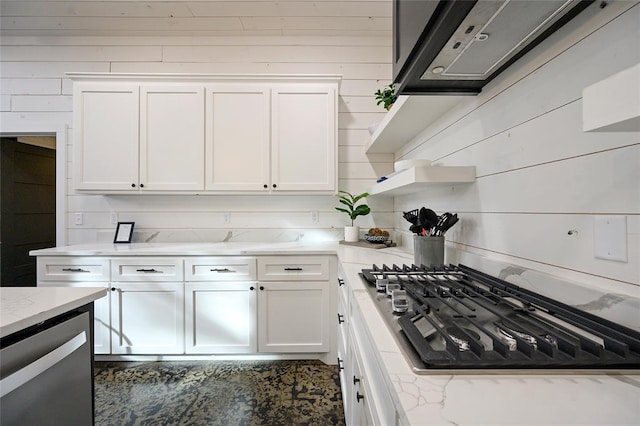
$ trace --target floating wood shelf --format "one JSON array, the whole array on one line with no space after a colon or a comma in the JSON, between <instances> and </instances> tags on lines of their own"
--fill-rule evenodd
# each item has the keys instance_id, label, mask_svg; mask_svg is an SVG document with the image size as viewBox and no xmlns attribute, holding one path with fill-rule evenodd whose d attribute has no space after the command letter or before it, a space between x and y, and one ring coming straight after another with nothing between
<instances>
[{"instance_id":1,"label":"floating wood shelf","mask_svg":"<svg viewBox=\"0 0 640 426\"><path fill-rule=\"evenodd\" d=\"M379 183L377 183L366 191L371 195L393 195L391 196L413 193L435 185L470 183L474 182L476 177L475 166L457 166L453 167L441 166L432 166L428 167L413 167L398 173Z\"/></svg>"},{"instance_id":2,"label":"floating wood shelf","mask_svg":"<svg viewBox=\"0 0 640 426\"><path fill-rule=\"evenodd\" d=\"M419 96L399 96L393 106L388 112L372 136L371 142L366 149L366 153L393 153L410 141L418 134L464 98L466 96L450 95L423 95Z\"/></svg>"}]
</instances>

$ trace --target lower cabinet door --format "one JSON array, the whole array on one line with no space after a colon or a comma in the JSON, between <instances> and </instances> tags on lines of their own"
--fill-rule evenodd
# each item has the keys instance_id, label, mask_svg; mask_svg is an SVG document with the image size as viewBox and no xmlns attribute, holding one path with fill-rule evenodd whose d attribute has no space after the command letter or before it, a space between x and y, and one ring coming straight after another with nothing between
<instances>
[{"instance_id":1,"label":"lower cabinet door","mask_svg":"<svg viewBox=\"0 0 640 426\"><path fill-rule=\"evenodd\" d=\"M366 384L365 383L366 379L363 373L362 367L355 353L350 358L351 371L353 378L349 405L350 407L351 421L347 423L354 426L371 426L375 425L373 416L370 405L371 403L370 399L365 388Z\"/></svg>"},{"instance_id":2,"label":"lower cabinet door","mask_svg":"<svg viewBox=\"0 0 640 426\"><path fill-rule=\"evenodd\" d=\"M100 299L94 300L94 354L111 354L111 335L110 312L110 297L108 295ZM92 282L39 282L38 287L108 287L108 283Z\"/></svg>"},{"instance_id":3,"label":"lower cabinet door","mask_svg":"<svg viewBox=\"0 0 640 426\"><path fill-rule=\"evenodd\" d=\"M113 331L112 338L112 354L184 354L184 284L168 282L144 283L128 282L130 283L113 283L111 290L111 315Z\"/></svg>"},{"instance_id":4,"label":"lower cabinet door","mask_svg":"<svg viewBox=\"0 0 640 426\"><path fill-rule=\"evenodd\" d=\"M258 294L258 352L279 353L326 352L330 351L330 326L335 324L330 317L330 287L328 282L260 282Z\"/></svg>"},{"instance_id":5,"label":"lower cabinet door","mask_svg":"<svg viewBox=\"0 0 640 426\"><path fill-rule=\"evenodd\" d=\"M255 353L257 349L256 324L256 304L257 284L253 282L190 282L185 284L185 347L186 353L204 354L220 354Z\"/></svg>"},{"instance_id":6,"label":"lower cabinet door","mask_svg":"<svg viewBox=\"0 0 640 426\"><path fill-rule=\"evenodd\" d=\"M341 344L342 340L340 336L338 338L338 366L341 386L342 396L345 418L350 426L351 404L351 396L353 387L352 380L352 370L351 361L346 347ZM340 334L339 330L338 334Z\"/></svg>"}]
</instances>

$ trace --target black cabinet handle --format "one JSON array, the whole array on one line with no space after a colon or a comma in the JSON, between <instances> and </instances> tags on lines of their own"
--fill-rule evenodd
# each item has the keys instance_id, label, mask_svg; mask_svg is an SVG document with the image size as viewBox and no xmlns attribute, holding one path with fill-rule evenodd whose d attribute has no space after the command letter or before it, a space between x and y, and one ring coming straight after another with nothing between
<instances>
[{"instance_id":1,"label":"black cabinet handle","mask_svg":"<svg viewBox=\"0 0 640 426\"><path fill-rule=\"evenodd\" d=\"M337 314L338 316L338 323L341 324L345 322L344 319L344 315L343 315L339 313Z\"/></svg>"},{"instance_id":2,"label":"black cabinet handle","mask_svg":"<svg viewBox=\"0 0 640 426\"><path fill-rule=\"evenodd\" d=\"M254 287L252 286L249 288L252 292L254 289Z\"/></svg>"},{"instance_id":3,"label":"black cabinet handle","mask_svg":"<svg viewBox=\"0 0 640 426\"><path fill-rule=\"evenodd\" d=\"M359 381L361 380L354 375L353 377L353 381L354 387L357 383L361 382Z\"/></svg>"},{"instance_id":4,"label":"black cabinet handle","mask_svg":"<svg viewBox=\"0 0 640 426\"><path fill-rule=\"evenodd\" d=\"M345 282L344 279L340 278L338 278L338 280L339 286L343 286Z\"/></svg>"},{"instance_id":5,"label":"black cabinet handle","mask_svg":"<svg viewBox=\"0 0 640 426\"><path fill-rule=\"evenodd\" d=\"M117 291L121 293L124 292L119 288L112 287L111 290L113 292Z\"/></svg>"},{"instance_id":6,"label":"black cabinet handle","mask_svg":"<svg viewBox=\"0 0 640 426\"><path fill-rule=\"evenodd\" d=\"M337 358L339 371L340 371L344 370L344 366L342 365L343 361L343 359L342 361L339 357Z\"/></svg>"},{"instance_id":7,"label":"black cabinet handle","mask_svg":"<svg viewBox=\"0 0 640 426\"><path fill-rule=\"evenodd\" d=\"M364 399L364 395L360 394L358 390L356 393L356 397L358 404L362 398L363 399Z\"/></svg>"},{"instance_id":8,"label":"black cabinet handle","mask_svg":"<svg viewBox=\"0 0 640 426\"><path fill-rule=\"evenodd\" d=\"M275 188L278 186L275 184L273 184L272 187Z\"/></svg>"},{"instance_id":9,"label":"black cabinet handle","mask_svg":"<svg viewBox=\"0 0 640 426\"><path fill-rule=\"evenodd\" d=\"M144 184L140 184L140 188L143 188L144 186Z\"/></svg>"},{"instance_id":10,"label":"black cabinet handle","mask_svg":"<svg viewBox=\"0 0 640 426\"><path fill-rule=\"evenodd\" d=\"M80 272L90 272L81 268L63 268L62 271L65 272L75 272L73 273Z\"/></svg>"},{"instance_id":11,"label":"black cabinet handle","mask_svg":"<svg viewBox=\"0 0 640 426\"><path fill-rule=\"evenodd\" d=\"M302 271L303 269L304 268L296 267L285 267L284 270L287 271Z\"/></svg>"},{"instance_id":12,"label":"black cabinet handle","mask_svg":"<svg viewBox=\"0 0 640 426\"><path fill-rule=\"evenodd\" d=\"M227 268L215 268L210 270L211 272L228 273L235 273L236 271L231 270Z\"/></svg>"},{"instance_id":13,"label":"black cabinet handle","mask_svg":"<svg viewBox=\"0 0 640 426\"><path fill-rule=\"evenodd\" d=\"M144 269L137 269L136 272L151 273L159 273L162 271L159 271L153 268L149 269L146 269L142 268Z\"/></svg>"},{"instance_id":14,"label":"black cabinet handle","mask_svg":"<svg viewBox=\"0 0 640 426\"><path fill-rule=\"evenodd\" d=\"M131 185L132 188L135 188L136 186L135 182L134 184L133 182Z\"/></svg>"},{"instance_id":15,"label":"black cabinet handle","mask_svg":"<svg viewBox=\"0 0 640 426\"><path fill-rule=\"evenodd\" d=\"M260 288L259 286L260 290L264 290L264 286L260 286Z\"/></svg>"},{"instance_id":16,"label":"black cabinet handle","mask_svg":"<svg viewBox=\"0 0 640 426\"><path fill-rule=\"evenodd\" d=\"M263 186L265 189L269 187L267 186L269 185L265 184Z\"/></svg>"}]
</instances>

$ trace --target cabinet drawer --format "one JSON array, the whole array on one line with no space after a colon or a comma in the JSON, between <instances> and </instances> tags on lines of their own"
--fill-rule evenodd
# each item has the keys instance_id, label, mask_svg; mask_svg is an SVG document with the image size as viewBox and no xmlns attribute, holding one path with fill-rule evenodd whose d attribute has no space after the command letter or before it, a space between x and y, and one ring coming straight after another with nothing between
<instances>
[{"instance_id":1,"label":"cabinet drawer","mask_svg":"<svg viewBox=\"0 0 640 426\"><path fill-rule=\"evenodd\" d=\"M185 259L185 281L254 281L257 279L256 262L256 258L242 257L212 257L208 258L189 258Z\"/></svg>"},{"instance_id":2,"label":"cabinet drawer","mask_svg":"<svg viewBox=\"0 0 640 426\"><path fill-rule=\"evenodd\" d=\"M258 279L261 281L323 281L329 279L329 258L325 257L299 256L288 256L284 257L270 257L258 258Z\"/></svg>"},{"instance_id":3,"label":"cabinet drawer","mask_svg":"<svg viewBox=\"0 0 640 426\"><path fill-rule=\"evenodd\" d=\"M183 258L171 258L167 258L125 259L116 259L112 260L111 269L112 281L116 282L135 281L149 282L152 281L183 281L184 274L183 271Z\"/></svg>"},{"instance_id":4,"label":"cabinet drawer","mask_svg":"<svg viewBox=\"0 0 640 426\"><path fill-rule=\"evenodd\" d=\"M37 257L37 273L38 281L59 281L63 282L78 281L101 281L105 282L110 280L109 269L109 260L102 258L85 258L77 257L73 258L55 257Z\"/></svg>"}]
</instances>

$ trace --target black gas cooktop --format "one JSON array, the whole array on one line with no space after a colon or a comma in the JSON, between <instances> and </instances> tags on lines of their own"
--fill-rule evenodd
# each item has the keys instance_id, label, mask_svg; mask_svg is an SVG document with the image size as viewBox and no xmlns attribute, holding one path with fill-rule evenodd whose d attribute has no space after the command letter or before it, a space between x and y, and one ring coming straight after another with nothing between
<instances>
[{"instance_id":1,"label":"black gas cooktop","mask_svg":"<svg viewBox=\"0 0 640 426\"><path fill-rule=\"evenodd\" d=\"M362 276L370 283L369 291L383 317L395 334L415 371L422 372L445 369L481 370L485 369L628 370L640 370L640 332L628 328L504 281L463 265L434 268L411 266L386 266L362 270ZM403 314L401 305L394 310L390 297L392 290L404 290L393 294L399 298L407 298L408 306Z\"/></svg>"}]
</instances>

